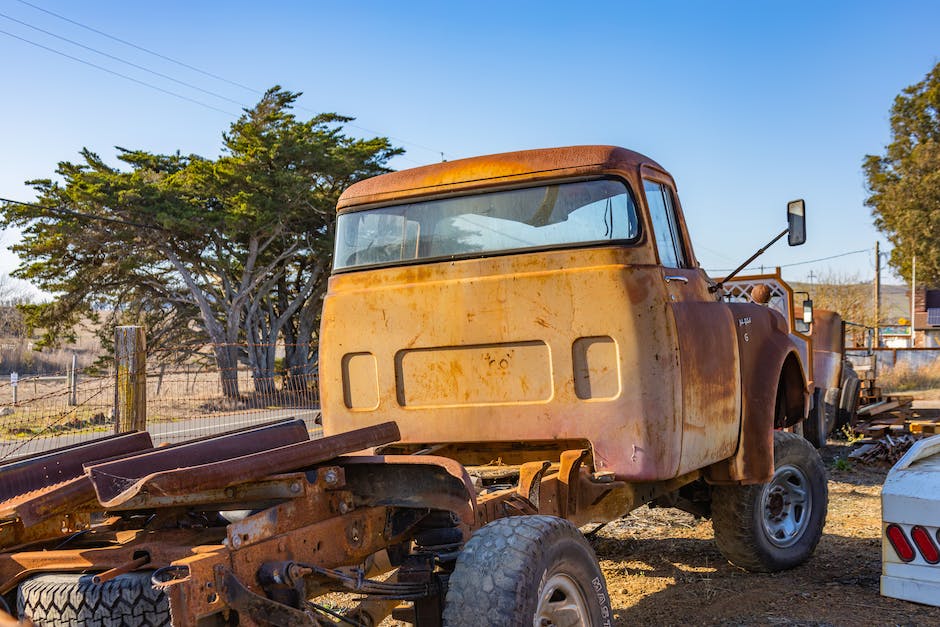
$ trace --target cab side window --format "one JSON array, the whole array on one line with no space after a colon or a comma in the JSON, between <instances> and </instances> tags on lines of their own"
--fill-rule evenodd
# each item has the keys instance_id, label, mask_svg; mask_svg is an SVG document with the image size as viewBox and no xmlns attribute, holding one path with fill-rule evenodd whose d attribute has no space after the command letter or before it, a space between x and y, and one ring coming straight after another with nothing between
<instances>
[{"instance_id":1,"label":"cab side window","mask_svg":"<svg viewBox=\"0 0 940 627\"><path fill-rule=\"evenodd\" d=\"M672 194L669 188L663 184L648 180L644 180L644 188L648 204L657 248L662 265L671 268L681 268L688 267L684 252L681 235L678 225Z\"/></svg>"}]
</instances>

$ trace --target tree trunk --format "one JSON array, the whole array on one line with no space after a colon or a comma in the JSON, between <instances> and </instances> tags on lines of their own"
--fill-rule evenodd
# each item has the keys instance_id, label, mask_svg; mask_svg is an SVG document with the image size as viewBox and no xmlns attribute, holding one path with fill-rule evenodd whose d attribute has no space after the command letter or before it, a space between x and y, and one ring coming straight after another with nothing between
<instances>
[{"instance_id":1,"label":"tree trunk","mask_svg":"<svg viewBox=\"0 0 940 627\"><path fill-rule=\"evenodd\" d=\"M219 371L220 379L223 395L227 399L239 399L240 395L237 369L238 367L237 349L229 344L216 344L214 350Z\"/></svg>"},{"instance_id":2,"label":"tree trunk","mask_svg":"<svg viewBox=\"0 0 940 627\"><path fill-rule=\"evenodd\" d=\"M311 295L295 315L284 325L285 345L285 388L295 391L303 391L309 389L313 380L312 375L316 372L317 356L315 333L319 326L321 316L323 293L325 289L325 279L329 277L324 270L317 278Z\"/></svg>"}]
</instances>

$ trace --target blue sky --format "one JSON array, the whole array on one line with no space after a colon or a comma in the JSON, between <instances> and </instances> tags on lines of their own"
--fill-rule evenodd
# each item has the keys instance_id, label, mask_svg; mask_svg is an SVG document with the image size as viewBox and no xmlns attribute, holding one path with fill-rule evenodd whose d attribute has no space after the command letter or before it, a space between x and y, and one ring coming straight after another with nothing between
<instances>
[{"instance_id":1,"label":"blue sky","mask_svg":"<svg viewBox=\"0 0 940 627\"><path fill-rule=\"evenodd\" d=\"M389 135L409 152L392 164L399 168L449 159L528 148L595 143L623 145L648 155L674 173L699 260L707 270L735 267L785 225L785 201L802 196L807 202L809 241L797 249L778 243L758 262L772 267L864 250L834 259L784 267L784 276L797 281L829 272L866 279L873 276L875 231L867 208L861 162L865 154L880 152L889 140L889 109L901 89L919 81L940 59L940 2L514 2L435 3L411 2L75 2L28 0L32 4L257 91L250 91L124 45L15 0L0 0L0 52L4 97L0 99L1 197L28 200L33 197L24 180L51 175L58 160L74 160L83 145L112 160L116 146L217 156L222 134L242 106L251 106L266 87L276 84L304 93L298 115L330 110L358 118L350 133ZM42 49L11 35L54 49L218 109L175 97ZM42 29L205 90L199 91L70 44L8 18ZM2 254L0 272L12 271L16 259ZM17 235L6 232L0 245L9 245Z\"/></svg>"}]
</instances>

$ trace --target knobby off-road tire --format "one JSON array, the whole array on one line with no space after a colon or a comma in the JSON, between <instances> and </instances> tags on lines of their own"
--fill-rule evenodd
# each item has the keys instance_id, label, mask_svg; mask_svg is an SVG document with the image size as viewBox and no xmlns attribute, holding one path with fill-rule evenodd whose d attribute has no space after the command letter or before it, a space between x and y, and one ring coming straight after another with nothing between
<instances>
[{"instance_id":1,"label":"knobby off-road tire","mask_svg":"<svg viewBox=\"0 0 940 627\"><path fill-rule=\"evenodd\" d=\"M534 624L602 627L612 625L612 615L605 581L592 548L576 527L566 520L549 516L520 516L496 520L475 533L461 552L449 581L443 616L445 627L529 627ZM548 619L541 623L535 617Z\"/></svg>"},{"instance_id":2,"label":"knobby off-road tire","mask_svg":"<svg viewBox=\"0 0 940 627\"><path fill-rule=\"evenodd\" d=\"M828 503L827 475L819 455L809 442L796 434L779 431L774 433L774 449L775 471L773 479L767 484L735 486L715 486L712 491L712 518L716 542L723 555L733 564L754 572L773 572L795 567L810 557L819 541L825 521Z\"/></svg>"},{"instance_id":3,"label":"knobby off-road tire","mask_svg":"<svg viewBox=\"0 0 940 627\"><path fill-rule=\"evenodd\" d=\"M97 585L92 580L93 575L63 573L45 574L32 577L20 585L17 603L20 616L29 616L39 627L54 626L85 627L162 627L171 625L168 601L166 594L154 588L151 583L152 571L140 571L126 574Z\"/></svg>"}]
</instances>

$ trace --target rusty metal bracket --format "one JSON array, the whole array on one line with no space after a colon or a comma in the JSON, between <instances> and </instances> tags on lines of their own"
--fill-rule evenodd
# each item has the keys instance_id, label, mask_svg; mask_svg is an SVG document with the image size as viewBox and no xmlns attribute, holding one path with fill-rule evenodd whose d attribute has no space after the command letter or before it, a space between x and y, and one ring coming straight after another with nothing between
<instances>
[{"instance_id":1,"label":"rusty metal bracket","mask_svg":"<svg viewBox=\"0 0 940 627\"><path fill-rule=\"evenodd\" d=\"M583 461L590 453L589 448L579 450L567 450L562 452L560 460L559 480L562 493L560 500L562 518L576 514L578 510L578 494L580 469Z\"/></svg>"},{"instance_id":2,"label":"rusty metal bracket","mask_svg":"<svg viewBox=\"0 0 940 627\"><path fill-rule=\"evenodd\" d=\"M520 468L520 476L517 490L519 494L525 497L539 510L539 503L541 482L546 472L551 466L551 462L545 461L540 462L528 462L523 464Z\"/></svg>"},{"instance_id":3,"label":"rusty metal bracket","mask_svg":"<svg viewBox=\"0 0 940 627\"><path fill-rule=\"evenodd\" d=\"M238 579L230 570L221 567L216 569L216 585L226 603L238 612L243 613L258 623L281 627L312 627L316 625L313 618L302 611L268 599L251 591L241 583Z\"/></svg>"}]
</instances>

